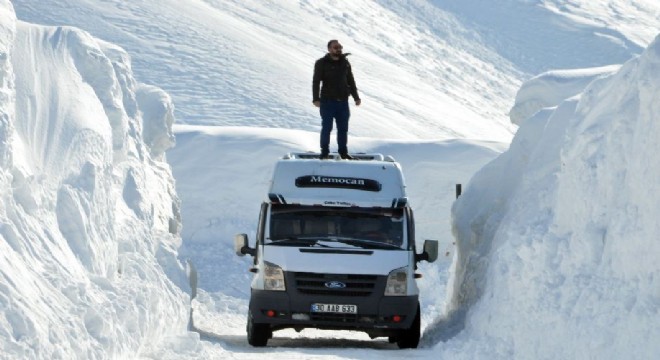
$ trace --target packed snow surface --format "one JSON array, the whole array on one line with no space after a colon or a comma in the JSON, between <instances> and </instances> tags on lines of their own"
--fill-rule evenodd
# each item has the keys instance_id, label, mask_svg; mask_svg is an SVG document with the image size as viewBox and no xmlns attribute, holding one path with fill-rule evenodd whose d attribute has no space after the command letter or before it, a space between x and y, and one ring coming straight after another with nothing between
<instances>
[{"instance_id":1,"label":"packed snow surface","mask_svg":"<svg viewBox=\"0 0 660 360\"><path fill-rule=\"evenodd\" d=\"M0 358L308 359L313 358L418 358L423 359L658 358L659 317L659 177L658 149L660 106L660 5L650 0L490 1L279 1L44 1L0 0L0 279ZM441 257L435 264L420 263L423 338L420 349L395 351L396 345L360 333L310 330L277 332L266 348L251 348L245 338L250 259L236 257L231 244L234 233L247 233L253 242L260 203L265 199L275 160L290 151L318 151L319 114L311 104L311 70L330 38L339 38L350 53L364 105L352 108L349 150L390 154L402 164L416 221L418 247L426 239L440 240ZM185 270L189 258L199 272L199 292L192 302ZM456 183L464 184L464 193L455 201Z\"/></svg>"}]
</instances>

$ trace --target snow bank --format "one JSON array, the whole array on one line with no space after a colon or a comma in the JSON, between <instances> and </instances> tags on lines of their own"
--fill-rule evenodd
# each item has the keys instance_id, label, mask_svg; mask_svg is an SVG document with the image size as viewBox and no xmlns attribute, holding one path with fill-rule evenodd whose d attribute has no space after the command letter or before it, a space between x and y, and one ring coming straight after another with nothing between
<instances>
[{"instance_id":1,"label":"snow bank","mask_svg":"<svg viewBox=\"0 0 660 360\"><path fill-rule=\"evenodd\" d=\"M515 103L509 114L512 123L519 125L526 119L530 117L543 108L549 108L556 107L564 100L579 94L596 78L606 76L614 72L619 69L619 65L612 65L603 67L584 69L563 70L549 71L534 77L524 82L518 91L515 98Z\"/></svg>"},{"instance_id":2,"label":"snow bank","mask_svg":"<svg viewBox=\"0 0 660 360\"><path fill-rule=\"evenodd\" d=\"M10 161L9 136L11 132L11 124L10 120L13 116L13 77L11 63L9 56L15 34L16 16L8 0L0 0L0 19L4 19L0 23L0 167L5 168ZM1 188L6 188L8 178L2 173L0 173L0 182Z\"/></svg>"},{"instance_id":3,"label":"snow bank","mask_svg":"<svg viewBox=\"0 0 660 360\"><path fill-rule=\"evenodd\" d=\"M615 74L593 81L580 96L565 101L553 111L542 111L523 123L509 150L477 173L452 209L454 232L458 242L453 288L450 293L449 306L452 314L468 311L466 317L451 324L467 331L448 344L439 345L437 349L458 349L465 357L516 358L655 358L660 352L660 345L656 340L660 335L660 268L660 226L656 218L660 210L660 142L660 39L659 35L642 55L624 64ZM438 337L443 333L437 328L430 333Z\"/></svg>"},{"instance_id":4,"label":"snow bank","mask_svg":"<svg viewBox=\"0 0 660 360\"><path fill-rule=\"evenodd\" d=\"M170 336L185 333L187 321L187 296L181 289L186 287L185 274L176 257L180 239L179 204L169 167L163 160L163 153L172 143L172 105L162 91L138 84L132 76L128 55L118 47L98 40L75 28L40 26L17 21L11 3L0 0L0 205L0 352L11 358L111 358L134 357Z\"/></svg>"}]
</instances>

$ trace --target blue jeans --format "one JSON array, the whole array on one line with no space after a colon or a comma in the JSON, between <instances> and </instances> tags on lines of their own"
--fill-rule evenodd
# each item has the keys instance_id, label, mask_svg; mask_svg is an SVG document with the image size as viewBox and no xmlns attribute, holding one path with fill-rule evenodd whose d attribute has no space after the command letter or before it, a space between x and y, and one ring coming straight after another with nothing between
<instances>
[{"instance_id":1,"label":"blue jeans","mask_svg":"<svg viewBox=\"0 0 660 360\"><path fill-rule=\"evenodd\" d=\"M347 136L350 113L348 100L332 100L322 99L320 106L320 115L322 119L322 126L320 138L320 143L321 151L325 153L329 153L330 137L333 127L333 118L336 122L337 128L337 135L338 153L347 153Z\"/></svg>"}]
</instances>

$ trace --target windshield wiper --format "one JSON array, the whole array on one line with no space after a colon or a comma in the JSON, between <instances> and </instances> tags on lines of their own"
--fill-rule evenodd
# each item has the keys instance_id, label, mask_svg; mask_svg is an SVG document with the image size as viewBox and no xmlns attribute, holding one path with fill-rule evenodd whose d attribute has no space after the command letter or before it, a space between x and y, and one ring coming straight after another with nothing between
<instances>
[{"instance_id":1,"label":"windshield wiper","mask_svg":"<svg viewBox=\"0 0 660 360\"><path fill-rule=\"evenodd\" d=\"M348 237L339 237L337 238L333 238L333 240L344 243L365 248L390 249L402 249L399 245L392 244L384 242L365 239Z\"/></svg>"},{"instance_id":2,"label":"windshield wiper","mask_svg":"<svg viewBox=\"0 0 660 360\"><path fill-rule=\"evenodd\" d=\"M289 236L291 237L270 239L271 241L265 245L292 246L305 246L310 247L314 246L325 247L334 247L321 242L336 242L358 247L370 249L400 250L401 246L384 242L359 238L345 237L337 237L333 236L323 237L319 236L313 237L301 237Z\"/></svg>"},{"instance_id":3,"label":"windshield wiper","mask_svg":"<svg viewBox=\"0 0 660 360\"><path fill-rule=\"evenodd\" d=\"M293 246L315 246L320 239L319 237L300 237L290 236L283 238L277 238L273 239L269 238L267 239L272 241L265 245L270 245Z\"/></svg>"}]
</instances>

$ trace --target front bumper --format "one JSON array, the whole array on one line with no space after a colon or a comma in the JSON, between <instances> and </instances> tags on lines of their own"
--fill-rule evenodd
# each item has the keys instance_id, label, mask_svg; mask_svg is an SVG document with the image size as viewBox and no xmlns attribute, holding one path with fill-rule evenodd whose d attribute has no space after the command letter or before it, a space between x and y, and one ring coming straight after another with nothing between
<instances>
[{"instance_id":1,"label":"front bumper","mask_svg":"<svg viewBox=\"0 0 660 360\"><path fill-rule=\"evenodd\" d=\"M371 276L299 273L285 273L287 291L252 290L249 308L254 322L271 325L272 330L291 328L299 329L310 328L363 331L375 336L394 335L398 330L410 328L417 312L418 304L418 296L383 296L387 276ZM328 304L357 305L357 314L331 313L316 313L311 311L314 303ZM329 281L341 281L347 283L347 289L331 290L323 288L319 285Z\"/></svg>"}]
</instances>

